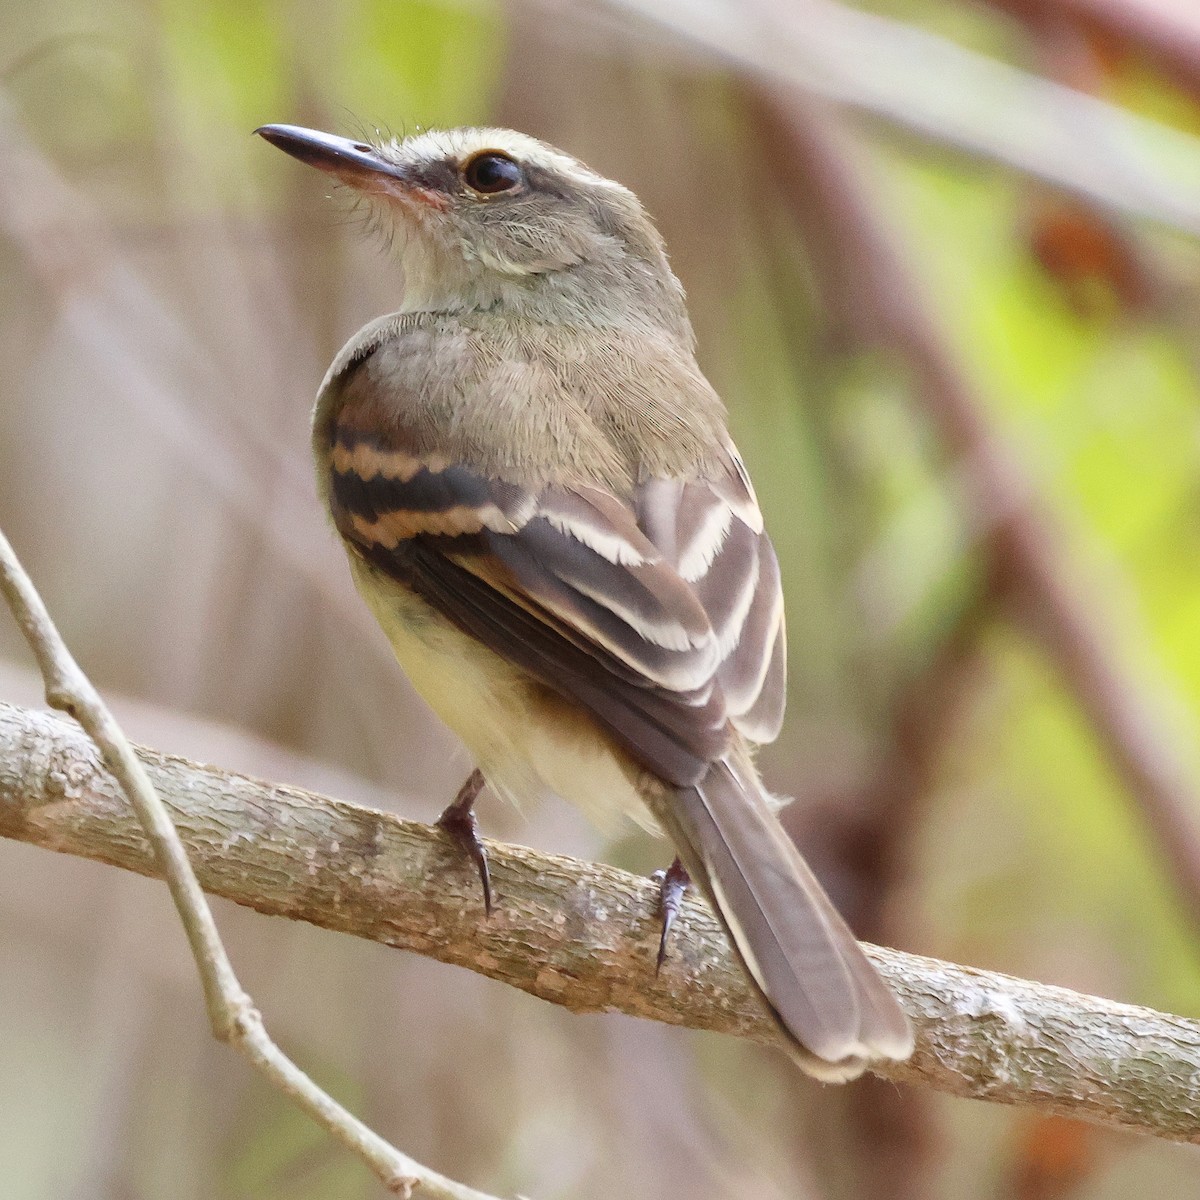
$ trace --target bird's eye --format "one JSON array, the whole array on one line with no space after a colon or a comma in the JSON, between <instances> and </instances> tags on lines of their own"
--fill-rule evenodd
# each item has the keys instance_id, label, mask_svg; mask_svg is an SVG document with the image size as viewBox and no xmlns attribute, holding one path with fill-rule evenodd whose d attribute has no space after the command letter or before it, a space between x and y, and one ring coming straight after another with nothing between
<instances>
[{"instance_id":1,"label":"bird's eye","mask_svg":"<svg viewBox=\"0 0 1200 1200\"><path fill-rule=\"evenodd\" d=\"M495 151L485 151L474 156L462 166L462 178L472 190L482 194L496 194L514 190L521 185L524 179L522 170L518 163L506 154Z\"/></svg>"}]
</instances>

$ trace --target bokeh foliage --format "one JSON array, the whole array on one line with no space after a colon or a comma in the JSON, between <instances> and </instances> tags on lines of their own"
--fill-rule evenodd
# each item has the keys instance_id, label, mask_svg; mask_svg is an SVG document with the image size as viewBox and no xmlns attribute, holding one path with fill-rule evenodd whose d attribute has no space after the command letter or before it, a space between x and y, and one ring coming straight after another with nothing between
<instances>
[{"instance_id":1,"label":"bokeh foliage","mask_svg":"<svg viewBox=\"0 0 1200 1200\"><path fill-rule=\"evenodd\" d=\"M764 757L772 785L799 797L795 827L842 905L906 947L1186 1013L1200 1012L1199 936L1106 735L988 567L988 520L972 501L973 461L950 445L911 362L854 322L864 283L845 262L839 303L813 237L767 169L778 150L747 113L747 75L607 9L353 0L341 5L52 3L0 6L0 130L13 151L0 192L0 516L98 684L136 698L129 726L144 741L432 817L470 766L408 692L352 593L308 483L306 411L327 359L356 326L396 302L401 277L324 185L247 135L277 119L372 136L429 124L519 123L635 187L659 218L690 297L704 365L723 393L780 552L789 604L792 706L784 737ZM1194 1195L1200 1172L1194 1153L913 1094L883 1138L854 1098L811 1087L763 1052L619 1020L573 1018L473 977L223 909L238 965L290 1050L408 1152L480 1187L535 1196L1043 1196ZM1060 551L1062 576L1200 785L1199 254L1187 234L1097 206L951 144L956 80L947 79L947 129L915 130L879 111L812 110L852 146L860 199L902 255L906 296L960 370L997 450L1017 464ZM360 1197L373 1184L206 1041L189 966L159 888L6 844L0 848L0 1191L19 1200L47 1197ZM1200 133L1196 83L1156 58L1136 28L1101 29L1051 0L972 5L903 0L870 9L1192 134ZM484 804L490 833L652 868L667 852L632 836L609 844L551 804L520 817ZM20 642L0 628L1 696L31 699ZM942 688L941 657L951 656L960 687ZM912 791L898 822L889 803L902 782ZM1114 153L1113 185L1138 182Z\"/></svg>"}]
</instances>

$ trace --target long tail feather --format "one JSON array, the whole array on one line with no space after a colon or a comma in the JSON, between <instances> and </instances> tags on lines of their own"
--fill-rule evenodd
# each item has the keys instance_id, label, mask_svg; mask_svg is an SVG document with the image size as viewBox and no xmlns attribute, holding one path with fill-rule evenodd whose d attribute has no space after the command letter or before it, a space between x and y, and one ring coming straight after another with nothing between
<instances>
[{"instance_id":1,"label":"long tail feather","mask_svg":"<svg viewBox=\"0 0 1200 1200\"><path fill-rule=\"evenodd\" d=\"M686 868L713 903L762 997L786 1034L793 1056L804 1070L820 1079L842 1082L858 1076L872 1061L907 1058L914 1047L910 1022L768 807L766 796L751 768L740 768L727 760L714 764L699 785L678 789L653 808L674 841Z\"/></svg>"}]
</instances>

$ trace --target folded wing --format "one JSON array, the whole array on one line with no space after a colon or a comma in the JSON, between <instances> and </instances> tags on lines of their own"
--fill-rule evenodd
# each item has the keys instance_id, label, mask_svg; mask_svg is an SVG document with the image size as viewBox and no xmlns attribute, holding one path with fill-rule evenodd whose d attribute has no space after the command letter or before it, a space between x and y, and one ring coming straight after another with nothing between
<instances>
[{"instance_id":1,"label":"folded wing","mask_svg":"<svg viewBox=\"0 0 1200 1200\"><path fill-rule=\"evenodd\" d=\"M380 443L349 430L335 432L330 493L337 528L358 553L378 569L405 583L454 623L555 690L586 707L645 766L673 784L695 783L727 747L730 735L728 713L718 677L722 652L708 615L694 591L639 526L632 510L602 488L551 485L534 492L508 481L483 478L461 466Z\"/></svg>"}]
</instances>

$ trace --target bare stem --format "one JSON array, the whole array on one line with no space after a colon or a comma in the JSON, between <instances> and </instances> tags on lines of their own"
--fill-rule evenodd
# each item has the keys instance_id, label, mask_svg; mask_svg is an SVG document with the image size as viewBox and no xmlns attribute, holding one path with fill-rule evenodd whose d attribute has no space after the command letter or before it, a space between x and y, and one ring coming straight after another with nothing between
<instances>
[{"instance_id":1,"label":"bare stem","mask_svg":"<svg viewBox=\"0 0 1200 1200\"><path fill-rule=\"evenodd\" d=\"M0 590L38 660L49 704L73 717L91 738L133 809L153 856L153 871L167 881L196 961L214 1036L238 1049L276 1087L366 1163L390 1192L409 1198L416 1189L439 1200L491 1200L487 1196L428 1169L391 1146L325 1093L277 1047L268 1035L260 1015L234 973L201 888L173 822L135 752L94 687L72 657L40 597L4 535L0 531Z\"/></svg>"}]
</instances>

